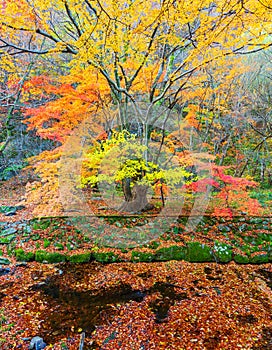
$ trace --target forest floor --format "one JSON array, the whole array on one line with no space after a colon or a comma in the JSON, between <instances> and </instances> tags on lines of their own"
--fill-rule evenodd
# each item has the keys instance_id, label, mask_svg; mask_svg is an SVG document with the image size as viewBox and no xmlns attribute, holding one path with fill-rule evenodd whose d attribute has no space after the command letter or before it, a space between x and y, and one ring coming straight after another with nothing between
<instances>
[{"instance_id":1,"label":"forest floor","mask_svg":"<svg viewBox=\"0 0 272 350\"><path fill-rule=\"evenodd\" d=\"M40 336L47 345L46 349L79 349L80 340L85 336L84 349L124 350L147 349L193 349L198 350L235 349L268 350L272 348L272 264L240 266L232 262L228 264L204 263L190 263L182 261L102 264L95 262L84 264L61 263L57 264L40 264L36 262L15 264L8 273L0 277L0 349L28 349L31 339L35 336Z\"/></svg>"},{"instance_id":2,"label":"forest floor","mask_svg":"<svg viewBox=\"0 0 272 350\"><path fill-rule=\"evenodd\" d=\"M45 349L66 350L82 349L121 350L183 350L234 350L238 349L267 350L272 349L272 264L238 264L233 261L228 263L204 262L198 263L174 260L168 261L130 262L131 252L122 249L123 262L104 264L94 261L78 264L67 262L43 264L36 261L20 262L9 251L21 248L23 242L19 239L1 247L3 260L8 257L9 264L0 266L0 349L28 349L32 338L39 335L47 345ZM39 222L34 223L29 233L25 232L23 247L27 251L41 249L65 254L82 253L94 248L92 243L69 226L61 223L52 231L50 226L42 230ZM174 227L172 231L158 239L159 248L164 249L174 242L176 246L184 246L190 238L204 244L213 245L215 241L224 244L235 238L244 244L246 240L253 255L258 254L259 242L252 244L247 233L239 230L239 237L234 236L227 222L222 224L220 232L216 223L210 224L208 232L205 225L195 233L193 238ZM19 184L15 178L1 184L1 206L14 206L24 197L24 186ZM10 225L33 219L30 207L18 211L13 215L0 214L0 222ZM265 237L267 246L271 245L269 235L271 224L262 223L250 233L254 238ZM143 247L144 254L148 254L158 247ZM135 257L149 257L141 254ZM94 250L94 254L100 253Z\"/></svg>"}]
</instances>

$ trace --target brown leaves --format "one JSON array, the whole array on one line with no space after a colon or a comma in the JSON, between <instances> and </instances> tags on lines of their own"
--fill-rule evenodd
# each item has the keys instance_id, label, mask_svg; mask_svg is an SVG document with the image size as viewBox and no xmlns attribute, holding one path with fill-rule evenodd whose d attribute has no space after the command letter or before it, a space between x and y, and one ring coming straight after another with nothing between
<instances>
[{"instance_id":1,"label":"brown leaves","mask_svg":"<svg viewBox=\"0 0 272 350\"><path fill-rule=\"evenodd\" d=\"M271 290L268 286L266 277L272 273L271 265L255 266L251 265L243 266L232 263L227 265L207 264L196 264L171 261L164 263L126 263L102 265L97 263L78 265L39 265L33 262L26 267L17 267L14 275L2 276L0 281L4 295L2 302L5 307L0 308L8 324L13 324L8 331L6 323L2 330L6 348L21 345L21 349L27 349L28 345L22 338L30 338L38 333L55 349L61 349L60 344L65 344L70 349L78 349L81 331L86 331L85 346L94 349L207 349L252 349L258 344L259 348L269 343L272 325L271 314ZM5 279L15 283L5 283Z\"/></svg>"}]
</instances>

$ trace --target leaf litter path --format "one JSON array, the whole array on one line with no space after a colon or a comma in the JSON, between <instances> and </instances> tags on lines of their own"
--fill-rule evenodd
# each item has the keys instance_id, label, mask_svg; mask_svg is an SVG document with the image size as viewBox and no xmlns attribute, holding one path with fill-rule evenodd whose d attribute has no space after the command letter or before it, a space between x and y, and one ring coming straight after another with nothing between
<instances>
[{"instance_id":1,"label":"leaf litter path","mask_svg":"<svg viewBox=\"0 0 272 350\"><path fill-rule=\"evenodd\" d=\"M79 349L80 335L85 332L84 349L123 350L148 349L194 349L198 350L227 349L246 349L259 350L272 348L272 264L248 265L205 263L191 263L180 261L168 261L170 262L101 264L96 262L85 264L39 264L35 262L13 265L8 273L0 277L0 348L4 350L9 349L28 349L30 339L37 335L42 337L51 349Z\"/></svg>"}]
</instances>

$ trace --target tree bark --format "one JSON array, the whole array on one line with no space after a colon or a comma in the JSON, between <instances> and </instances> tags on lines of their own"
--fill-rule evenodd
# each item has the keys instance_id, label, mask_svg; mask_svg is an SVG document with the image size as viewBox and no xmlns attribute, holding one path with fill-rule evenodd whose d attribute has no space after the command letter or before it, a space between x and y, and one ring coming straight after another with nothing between
<instances>
[{"instance_id":1,"label":"tree bark","mask_svg":"<svg viewBox=\"0 0 272 350\"><path fill-rule=\"evenodd\" d=\"M137 184L132 188L131 192L132 196L132 200L124 202L119 209L119 211L127 212L130 213L134 213L152 209L153 207L148 201L147 196L148 186L144 185L137 185Z\"/></svg>"},{"instance_id":2,"label":"tree bark","mask_svg":"<svg viewBox=\"0 0 272 350\"><path fill-rule=\"evenodd\" d=\"M131 180L130 178L126 178L122 180L122 187L126 202L131 202L133 199L133 195L131 185Z\"/></svg>"}]
</instances>

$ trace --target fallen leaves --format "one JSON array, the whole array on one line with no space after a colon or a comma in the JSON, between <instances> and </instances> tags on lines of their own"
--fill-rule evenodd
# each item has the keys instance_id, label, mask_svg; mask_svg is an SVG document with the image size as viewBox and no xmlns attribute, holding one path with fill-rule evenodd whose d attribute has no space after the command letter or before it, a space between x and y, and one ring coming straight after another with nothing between
<instances>
[{"instance_id":1,"label":"fallen leaves","mask_svg":"<svg viewBox=\"0 0 272 350\"><path fill-rule=\"evenodd\" d=\"M2 349L16 348L27 349L29 344L24 340L39 334L54 349L61 349L64 345L69 349L78 349L81 333L85 331L85 345L87 349L211 349L268 349L272 327L271 279L272 269L271 264L261 265L237 265L233 263L222 265L211 263L194 264L185 262L171 261L151 263L119 263L103 265L95 262L87 264L74 264L62 263L57 265L30 263L15 268L14 273L0 277L1 293L0 309L8 323L2 330Z\"/></svg>"}]
</instances>

